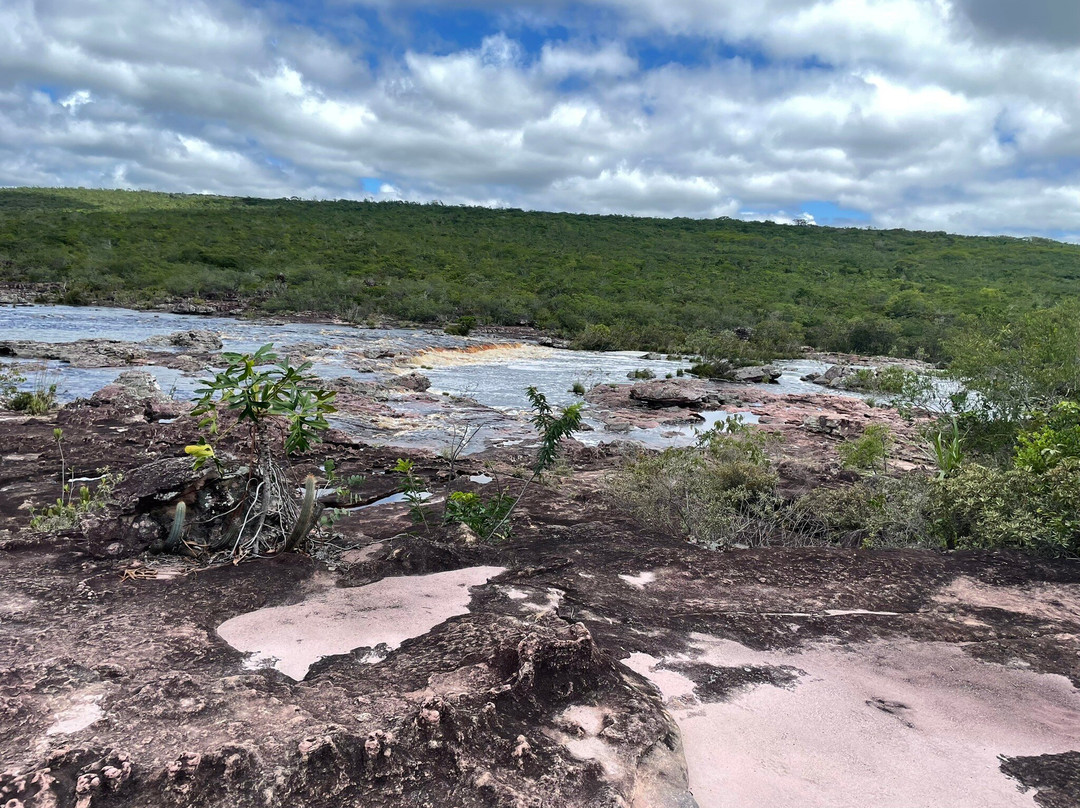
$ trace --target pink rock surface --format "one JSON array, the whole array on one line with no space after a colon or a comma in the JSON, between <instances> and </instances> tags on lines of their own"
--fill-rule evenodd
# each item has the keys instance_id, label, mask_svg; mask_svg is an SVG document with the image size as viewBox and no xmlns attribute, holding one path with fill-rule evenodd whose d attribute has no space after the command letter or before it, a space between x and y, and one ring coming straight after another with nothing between
<instances>
[{"instance_id":1,"label":"pink rock surface","mask_svg":"<svg viewBox=\"0 0 1080 808\"><path fill-rule=\"evenodd\" d=\"M1009 808L1036 804L999 770L999 755L1035 755L1080 749L1080 695L1066 678L976 661L952 644L898 640L844 646L816 645L801 651L757 652L730 641L698 636L700 653L693 661L723 668L754 666L790 666L804 672L790 688L762 685L734 692L726 700L707 702L697 697L693 680L646 654L633 654L625 663L657 684L682 732L691 789L701 808L728 806L769 806L773 808L834 808L862 806L881 808Z\"/></svg>"},{"instance_id":2,"label":"pink rock surface","mask_svg":"<svg viewBox=\"0 0 1080 808\"><path fill-rule=\"evenodd\" d=\"M422 635L449 618L466 613L471 596L469 587L481 585L506 570L500 567L474 567L427 575L386 578L369 585L349 588L328 587L293 605L269 607L232 618L219 626L218 634L236 650L254 654L256 661L265 661L295 680L303 679L311 665L320 658L357 649L384 646L391 651L407 639Z\"/></svg>"}]
</instances>

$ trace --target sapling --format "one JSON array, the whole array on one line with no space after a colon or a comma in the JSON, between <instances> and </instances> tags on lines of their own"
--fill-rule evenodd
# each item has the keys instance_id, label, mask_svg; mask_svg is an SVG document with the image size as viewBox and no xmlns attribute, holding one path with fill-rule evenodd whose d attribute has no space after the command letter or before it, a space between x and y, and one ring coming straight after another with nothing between
<instances>
[{"instance_id":1,"label":"sapling","mask_svg":"<svg viewBox=\"0 0 1080 808\"><path fill-rule=\"evenodd\" d=\"M241 432L247 455L238 466L245 468L247 477L241 500L228 534L234 560L273 554L296 546L303 537L294 535L296 530L303 527L305 536L315 521L309 516L301 522L305 502L295 501L295 486L282 463L283 457L308 450L329 426L325 416L336 411L333 405L334 393L321 389L309 374L312 362L293 365L273 352L271 343L250 354L222 353L225 368L212 379L202 381L193 412L206 434L200 443L186 448L198 468L211 461L222 470L224 463L214 445L234 430ZM221 431L220 409L235 415L235 423ZM274 420L284 427L284 434L275 434Z\"/></svg>"},{"instance_id":2,"label":"sapling","mask_svg":"<svg viewBox=\"0 0 1080 808\"><path fill-rule=\"evenodd\" d=\"M570 436L580 428L582 404L578 402L564 408L558 416L554 414L544 395L531 385L525 390L533 412L531 421L541 439L532 468L532 475L527 479L518 495L507 509L505 514L487 534L484 538L489 541L497 535L518 505L531 484L553 466L558 456L561 441Z\"/></svg>"}]
</instances>

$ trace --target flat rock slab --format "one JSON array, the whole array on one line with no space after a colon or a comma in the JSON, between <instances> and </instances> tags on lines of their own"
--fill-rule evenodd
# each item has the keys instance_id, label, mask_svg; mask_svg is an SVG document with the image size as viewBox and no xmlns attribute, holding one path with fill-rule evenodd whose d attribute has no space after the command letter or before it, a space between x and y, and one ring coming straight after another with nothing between
<instances>
[{"instance_id":1,"label":"flat rock slab","mask_svg":"<svg viewBox=\"0 0 1080 808\"><path fill-rule=\"evenodd\" d=\"M435 626L455 616L467 613L471 587L480 585L504 572L506 568L483 566L417 576L386 578L365 586L327 589L310 596L298 604L269 607L235 617L218 626L218 634L236 650L253 654L252 663L265 662L295 680L303 679L312 664L321 658L362 648L372 649L364 661L377 662L406 640L427 633Z\"/></svg>"},{"instance_id":2,"label":"flat rock slab","mask_svg":"<svg viewBox=\"0 0 1080 808\"><path fill-rule=\"evenodd\" d=\"M659 660L644 654L633 654L626 663L658 685L683 734L691 789L701 808L735 805L768 805L777 808L821 808L862 805L896 808L919 806L978 806L982 808L1019 808L1035 804L1000 771L1000 755L1017 756L1067 752L1080 747L1080 695L1067 678L976 661L952 644L883 640L845 646L821 645L781 652L758 652L736 643L699 635L694 653ZM724 679L735 680L731 691L716 687Z\"/></svg>"}]
</instances>

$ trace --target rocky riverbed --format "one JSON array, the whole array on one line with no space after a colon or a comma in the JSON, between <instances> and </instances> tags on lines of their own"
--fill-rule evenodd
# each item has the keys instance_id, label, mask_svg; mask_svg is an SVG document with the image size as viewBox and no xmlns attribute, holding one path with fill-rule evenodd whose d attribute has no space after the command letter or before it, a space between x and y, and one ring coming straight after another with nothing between
<instances>
[{"instance_id":1,"label":"rocky riverbed","mask_svg":"<svg viewBox=\"0 0 1080 808\"><path fill-rule=\"evenodd\" d=\"M298 478L333 458L340 476L363 475L331 540L298 552L233 566L156 553L179 500L194 506L219 483L209 471L194 473L182 449L199 434L185 404L155 389L138 371L45 417L0 412L0 715L0 805L17 806L679 806L1080 806L1080 565L1002 553L796 548L709 551L643 528L612 508L604 480L631 446L679 444L723 411L784 435L781 487L791 491L844 479L834 446L874 422L888 422L899 435L898 461L912 467L924 462L916 432L890 410L831 393L683 380L589 384L589 431L567 448L567 469L525 495L508 541L488 545L463 531L414 525L390 467L407 456L436 504L450 490L483 491L523 465L530 433L518 410L480 391L468 402L418 380L498 355L498 362L543 363L536 347L482 339L427 355L403 347L384 358L300 347L299 353L376 363L376 370L334 376L342 412L325 442L293 464ZM92 486L101 466L123 475L106 506L73 530L53 535L28 530L28 509L56 499L61 458L53 429L63 429L64 464ZM483 424L487 437L450 472L427 438L464 419Z\"/></svg>"}]
</instances>

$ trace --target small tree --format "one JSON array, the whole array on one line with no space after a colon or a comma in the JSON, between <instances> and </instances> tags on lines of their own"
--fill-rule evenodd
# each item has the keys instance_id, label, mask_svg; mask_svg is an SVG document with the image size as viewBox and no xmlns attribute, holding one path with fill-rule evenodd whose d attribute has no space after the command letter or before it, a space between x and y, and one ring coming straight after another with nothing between
<instances>
[{"instance_id":1,"label":"small tree","mask_svg":"<svg viewBox=\"0 0 1080 808\"><path fill-rule=\"evenodd\" d=\"M558 456L561 441L570 436L580 428L582 404L578 402L564 408L558 416L554 414L544 395L533 386L529 386L526 391L533 413L531 420L540 438L540 442L534 462L531 475L526 481L518 495L506 510L505 514L495 525L485 537L488 541L498 535L532 483L553 466Z\"/></svg>"},{"instance_id":2,"label":"small tree","mask_svg":"<svg viewBox=\"0 0 1080 808\"><path fill-rule=\"evenodd\" d=\"M886 472L887 457L894 442L892 434L885 424L869 424L859 438L846 441L838 447L842 462L846 467L872 471L876 474L879 465L882 472Z\"/></svg>"},{"instance_id":3,"label":"small tree","mask_svg":"<svg viewBox=\"0 0 1080 808\"><path fill-rule=\"evenodd\" d=\"M199 426L207 433L200 443L186 448L197 468L212 460L221 469L224 465L215 447L225 435L241 429L246 453L239 465L247 467L247 479L240 505L234 512L229 535L233 543L233 558L267 555L294 547L313 526L315 487L308 482L302 502L295 500L296 485L282 464L282 457L308 450L328 426L326 416L336 411L333 405L334 393L321 389L308 373L313 364L292 365L273 352L273 344L264 345L253 354L222 353L226 367L209 380L202 380L193 414L201 418ZM221 410L236 416L235 423L221 431Z\"/></svg>"}]
</instances>

